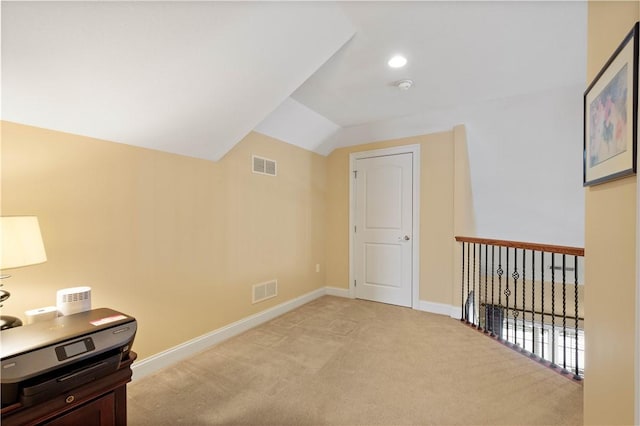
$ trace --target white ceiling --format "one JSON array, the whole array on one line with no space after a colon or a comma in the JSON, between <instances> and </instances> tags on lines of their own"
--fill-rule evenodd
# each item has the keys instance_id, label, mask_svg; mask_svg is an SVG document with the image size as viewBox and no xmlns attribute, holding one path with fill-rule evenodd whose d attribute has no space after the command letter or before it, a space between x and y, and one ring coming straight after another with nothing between
<instances>
[{"instance_id":1,"label":"white ceiling","mask_svg":"<svg viewBox=\"0 0 640 426\"><path fill-rule=\"evenodd\" d=\"M464 105L574 85L585 85L586 39L586 2L247 2L2 2L2 119L217 161L253 129L323 154L348 143L348 135L358 133L374 140L394 133L391 123L402 122L401 118L445 110ZM393 53L404 53L410 62L404 69L390 69L385 63ZM393 86L394 81L410 77L415 86L405 93Z\"/></svg>"}]
</instances>

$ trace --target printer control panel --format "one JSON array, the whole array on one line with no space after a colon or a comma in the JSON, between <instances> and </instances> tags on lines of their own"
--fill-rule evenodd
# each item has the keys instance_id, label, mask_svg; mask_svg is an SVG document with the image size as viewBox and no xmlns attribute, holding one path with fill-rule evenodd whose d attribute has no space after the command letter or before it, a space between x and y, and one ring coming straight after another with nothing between
<instances>
[{"instance_id":1,"label":"printer control panel","mask_svg":"<svg viewBox=\"0 0 640 426\"><path fill-rule=\"evenodd\" d=\"M55 351L58 361L63 361L72 357L87 353L95 350L95 346L91 337L87 337L78 341L73 342L62 345L55 347Z\"/></svg>"}]
</instances>

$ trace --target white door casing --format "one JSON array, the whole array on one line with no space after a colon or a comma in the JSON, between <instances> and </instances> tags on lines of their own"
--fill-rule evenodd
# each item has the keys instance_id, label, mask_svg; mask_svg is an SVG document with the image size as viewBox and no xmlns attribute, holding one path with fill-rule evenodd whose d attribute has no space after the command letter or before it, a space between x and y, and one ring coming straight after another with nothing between
<instances>
[{"instance_id":1,"label":"white door casing","mask_svg":"<svg viewBox=\"0 0 640 426\"><path fill-rule=\"evenodd\" d=\"M418 227L419 207L419 145L413 145L388 149L356 153L351 155L351 176L350 291L352 297L417 308L419 304L419 237Z\"/></svg>"}]
</instances>

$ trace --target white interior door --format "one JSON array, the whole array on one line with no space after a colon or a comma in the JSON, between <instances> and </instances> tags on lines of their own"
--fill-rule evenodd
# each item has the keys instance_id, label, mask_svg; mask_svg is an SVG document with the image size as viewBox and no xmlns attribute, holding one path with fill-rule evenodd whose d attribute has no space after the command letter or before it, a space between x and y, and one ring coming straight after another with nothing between
<instances>
[{"instance_id":1,"label":"white interior door","mask_svg":"<svg viewBox=\"0 0 640 426\"><path fill-rule=\"evenodd\" d=\"M402 154L356 159L355 188L355 248L354 252L355 264L355 294L358 298L404 306L412 307L412 260L413 204L413 153Z\"/></svg>"}]
</instances>

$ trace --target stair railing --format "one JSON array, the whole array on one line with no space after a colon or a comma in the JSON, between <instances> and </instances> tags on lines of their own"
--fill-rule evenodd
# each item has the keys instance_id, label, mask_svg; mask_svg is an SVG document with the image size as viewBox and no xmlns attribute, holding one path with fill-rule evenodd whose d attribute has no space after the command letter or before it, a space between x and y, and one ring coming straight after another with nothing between
<instances>
[{"instance_id":1,"label":"stair railing","mask_svg":"<svg viewBox=\"0 0 640 426\"><path fill-rule=\"evenodd\" d=\"M584 319L582 313L584 265L584 248L458 236L455 240L462 244L461 321L536 360L577 380L582 380L584 376Z\"/></svg>"}]
</instances>

